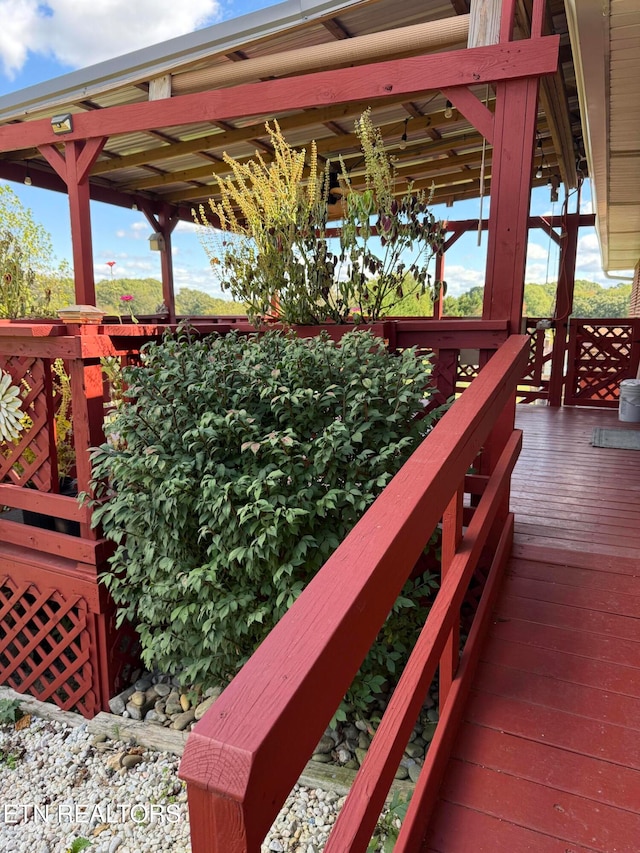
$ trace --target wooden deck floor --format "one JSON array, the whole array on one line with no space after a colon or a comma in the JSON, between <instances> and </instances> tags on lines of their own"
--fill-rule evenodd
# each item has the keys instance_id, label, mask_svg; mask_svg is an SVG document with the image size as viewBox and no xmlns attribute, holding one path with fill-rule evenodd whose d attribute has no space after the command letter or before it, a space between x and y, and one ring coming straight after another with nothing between
<instances>
[{"instance_id":1,"label":"wooden deck floor","mask_svg":"<svg viewBox=\"0 0 640 853\"><path fill-rule=\"evenodd\" d=\"M594 426L640 429L640 424L621 424L613 411L519 407L517 422L524 431L524 447L514 475L512 506L516 514L516 533L513 553L424 849L444 853L518 853L522 851L570 853L638 853L640 849L640 452L593 448L590 441Z\"/></svg>"}]
</instances>

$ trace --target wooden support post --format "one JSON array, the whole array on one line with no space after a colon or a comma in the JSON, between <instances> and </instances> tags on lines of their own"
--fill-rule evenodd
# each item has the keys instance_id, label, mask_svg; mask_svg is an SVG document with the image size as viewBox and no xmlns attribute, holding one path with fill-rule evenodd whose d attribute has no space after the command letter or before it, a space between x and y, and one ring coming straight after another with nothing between
<instances>
[{"instance_id":1,"label":"wooden support post","mask_svg":"<svg viewBox=\"0 0 640 853\"><path fill-rule=\"evenodd\" d=\"M577 213L566 216L566 225L561 236L559 265L556 301L555 333L551 363L551 372L549 386L549 405L555 407L561 406L564 381L564 366L567 347L567 341L569 318L573 308L573 301L580 215Z\"/></svg>"},{"instance_id":2,"label":"wooden support post","mask_svg":"<svg viewBox=\"0 0 640 853\"><path fill-rule=\"evenodd\" d=\"M168 311L166 318L170 323L176 323L174 284L172 257L171 235L179 220L177 211L165 203L157 216L149 206L143 204L142 209L152 228L163 236L164 244L160 251L162 288L164 304Z\"/></svg>"},{"instance_id":3,"label":"wooden support post","mask_svg":"<svg viewBox=\"0 0 640 853\"><path fill-rule=\"evenodd\" d=\"M462 528L464 487L462 483L453 496L443 515L441 556L441 568L443 581L449 571L462 538ZM450 633L440 658L439 671L439 706L441 714L445 705L458 667L460 638L459 626L459 610L454 616Z\"/></svg>"},{"instance_id":4,"label":"wooden support post","mask_svg":"<svg viewBox=\"0 0 640 853\"><path fill-rule=\"evenodd\" d=\"M510 335L520 333L523 302L531 175L537 106L538 78L526 78L496 84L495 145L491 191L491 206L483 319L508 319Z\"/></svg>"},{"instance_id":5,"label":"wooden support post","mask_svg":"<svg viewBox=\"0 0 640 853\"><path fill-rule=\"evenodd\" d=\"M69 200L76 303L95 306L96 302L91 230L89 174L92 167L107 141L107 137L90 138L86 142L74 141L66 143L62 154L54 144L40 145L39 150L67 186Z\"/></svg>"},{"instance_id":6,"label":"wooden support post","mask_svg":"<svg viewBox=\"0 0 640 853\"><path fill-rule=\"evenodd\" d=\"M74 436L76 455L76 472L79 492L90 491L91 468L89 456L89 448L97 446L104 441L103 424L104 411L103 406L103 381L100 363L86 365L81 359L75 359L70 362L70 373L73 413ZM81 521L81 537L97 540L98 534L89 523Z\"/></svg>"},{"instance_id":7,"label":"wooden support post","mask_svg":"<svg viewBox=\"0 0 640 853\"><path fill-rule=\"evenodd\" d=\"M459 351L456 349L446 349L442 348L437 351L437 387L439 392L443 398L443 402L450 400L455 395L457 379L458 357Z\"/></svg>"},{"instance_id":8,"label":"wooden support post","mask_svg":"<svg viewBox=\"0 0 640 853\"><path fill-rule=\"evenodd\" d=\"M444 289L443 283L444 281L445 256L444 253L436 255L435 273L437 292L433 307L433 317L436 319L441 319L443 315Z\"/></svg>"}]
</instances>

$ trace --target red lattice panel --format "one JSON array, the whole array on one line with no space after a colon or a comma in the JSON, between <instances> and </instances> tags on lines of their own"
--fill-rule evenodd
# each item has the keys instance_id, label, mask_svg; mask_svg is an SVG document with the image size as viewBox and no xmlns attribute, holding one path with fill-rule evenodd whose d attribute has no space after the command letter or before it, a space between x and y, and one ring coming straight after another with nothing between
<instances>
[{"instance_id":1,"label":"red lattice panel","mask_svg":"<svg viewBox=\"0 0 640 853\"><path fill-rule=\"evenodd\" d=\"M633 322L603 322L579 320L571 322L569 342L569 364L565 400L567 405L597 405L614 408L618 405L620 382L632 374Z\"/></svg>"},{"instance_id":2,"label":"red lattice panel","mask_svg":"<svg viewBox=\"0 0 640 853\"><path fill-rule=\"evenodd\" d=\"M530 348L527 368L518 386L518 402L529 403L539 399L548 400L549 379L553 348L550 335L546 330L537 328L538 319L530 318L526 322L526 332L530 338Z\"/></svg>"},{"instance_id":3,"label":"red lattice panel","mask_svg":"<svg viewBox=\"0 0 640 853\"><path fill-rule=\"evenodd\" d=\"M64 595L57 591L41 591L31 582L18 582L5 575L0 581L0 683L7 684L22 693L28 693L43 701L53 701L64 710L74 710L90 717L100 710L95 688L92 661L92 616L88 611L86 600L78 595Z\"/></svg>"},{"instance_id":4,"label":"red lattice panel","mask_svg":"<svg viewBox=\"0 0 640 853\"><path fill-rule=\"evenodd\" d=\"M22 486L30 482L42 491L51 491L51 483L57 480L57 472L52 471L55 465L55 444L52 427L53 415L53 402L49 362L42 359L29 357L9 357L2 366L3 370L11 375L13 384L22 390L22 408L33 423L23 431L17 444L0 442L0 482L8 482Z\"/></svg>"},{"instance_id":5,"label":"red lattice panel","mask_svg":"<svg viewBox=\"0 0 640 853\"><path fill-rule=\"evenodd\" d=\"M460 393L468 386L479 373L479 364L467 364L458 364L456 391Z\"/></svg>"}]
</instances>

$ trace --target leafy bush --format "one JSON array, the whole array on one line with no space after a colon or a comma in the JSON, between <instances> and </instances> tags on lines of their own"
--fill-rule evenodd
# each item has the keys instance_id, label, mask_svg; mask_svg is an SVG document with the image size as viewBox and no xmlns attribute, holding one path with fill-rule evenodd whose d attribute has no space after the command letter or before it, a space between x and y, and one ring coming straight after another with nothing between
<instances>
[{"instance_id":1,"label":"leafy bush","mask_svg":"<svg viewBox=\"0 0 640 853\"><path fill-rule=\"evenodd\" d=\"M325 336L304 340L274 332L242 338L236 334L193 341L185 331L143 350L143 366L124 369L130 399L117 409L108 427L108 442L92 452L95 519L117 546L105 581L119 607L119 619L129 619L140 631L145 664L180 672L186 683L209 683L229 679L277 622L427 432L433 417L421 418L431 370L429 361L409 350L393 356L368 332L349 332L338 347ZM366 705L404 653L406 626L388 627L380 635L380 646L350 694L356 707ZM422 598L426 587L412 582L394 609L417 613L416 596Z\"/></svg>"}]
</instances>

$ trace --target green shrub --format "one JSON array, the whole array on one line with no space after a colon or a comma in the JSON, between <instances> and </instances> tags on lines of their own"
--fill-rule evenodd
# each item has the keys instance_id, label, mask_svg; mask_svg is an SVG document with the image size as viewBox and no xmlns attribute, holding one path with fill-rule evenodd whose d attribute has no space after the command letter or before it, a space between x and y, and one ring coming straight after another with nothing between
<instances>
[{"instance_id":1,"label":"green shrub","mask_svg":"<svg viewBox=\"0 0 640 853\"><path fill-rule=\"evenodd\" d=\"M227 681L251 654L393 476L429 428L433 417L416 418L423 410L431 370L429 361L409 350L394 356L369 332L350 332L338 347L325 336L304 340L274 332L242 338L236 334L193 341L184 333L144 349L143 366L125 369L129 399L113 414L107 443L92 452L96 521L117 547L104 580L119 607L119 620L127 618L139 629L145 663L172 672L181 671L185 683ZM399 610L409 611L413 620L425 611L415 606L433 579L408 585L370 660L350 693L354 705L362 709L394 669L407 646L406 623L396 625Z\"/></svg>"}]
</instances>

